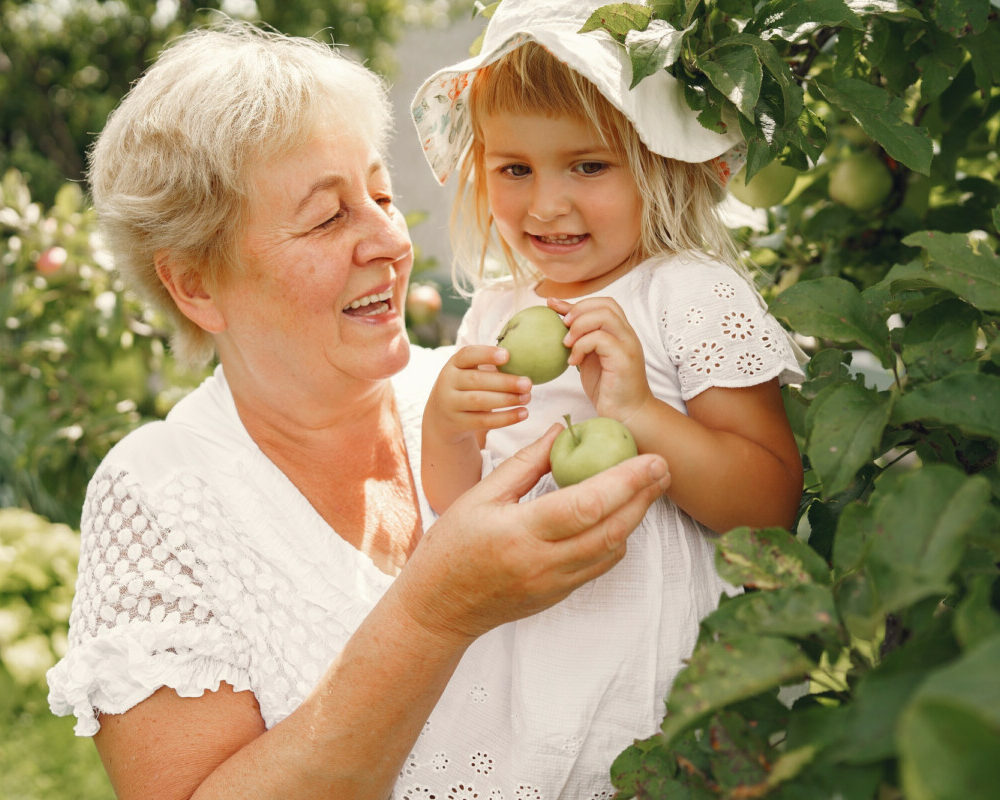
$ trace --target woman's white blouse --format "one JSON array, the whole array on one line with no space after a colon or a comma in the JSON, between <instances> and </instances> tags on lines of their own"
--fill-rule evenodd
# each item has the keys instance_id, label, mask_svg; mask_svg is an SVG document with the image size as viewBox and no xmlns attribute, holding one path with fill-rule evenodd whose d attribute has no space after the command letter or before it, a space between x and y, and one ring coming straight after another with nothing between
<instances>
[{"instance_id":1,"label":"woman's white blouse","mask_svg":"<svg viewBox=\"0 0 1000 800\"><path fill-rule=\"evenodd\" d=\"M268 728L294 711L392 581L370 559L338 536L289 480L257 447L239 420L223 371L219 370L177 405L164 421L150 423L128 435L108 453L89 485L81 520L81 553L66 656L48 673L50 706L56 714L76 714L78 735L92 735L99 727L95 712L122 713L165 685L185 696L198 696L225 680L238 690L253 690ZM420 425L427 392L449 352L412 348L411 363L393 382L412 473L420 488ZM420 490L421 512L427 525L434 517Z\"/></svg>"}]
</instances>

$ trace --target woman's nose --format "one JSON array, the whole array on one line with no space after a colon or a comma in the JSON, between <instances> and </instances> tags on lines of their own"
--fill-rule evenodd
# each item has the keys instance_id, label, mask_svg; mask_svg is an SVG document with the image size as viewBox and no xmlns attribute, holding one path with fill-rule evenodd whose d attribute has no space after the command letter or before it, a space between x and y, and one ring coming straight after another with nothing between
<instances>
[{"instance_id":1,"label":"woman's nose","mask_svg":"<svg viewBox=\"0 0 1000 800\"><path fill-rule=\"evenodd\" d=\"M367 220L364 232L356 247L356 259L359 265L365 265L377 261L395 262L409 255L412 250L412 244L404 217L395 207L385 207L374 204L366 207L365 213Z\"/></svg>"}]
</instances>

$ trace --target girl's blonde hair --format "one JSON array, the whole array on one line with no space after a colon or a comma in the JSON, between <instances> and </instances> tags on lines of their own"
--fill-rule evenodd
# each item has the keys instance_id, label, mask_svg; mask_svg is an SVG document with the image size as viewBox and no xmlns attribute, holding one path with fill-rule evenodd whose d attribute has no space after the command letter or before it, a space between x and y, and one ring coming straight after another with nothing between
<instances>
[{"instance_id":1,"label":"girl's blonde hair","mask_svg":"<svg viewBox=\"0 0 1000 800\"><path fill-rule=\"evenodd\" d=\"M126 282L174 323L173 348L180 362L194 366L207 363L215 353L212 337L180 313L157 275L154 260L157 251L169 251L209 286L238 269L237 243L244 229L254 167L299 145L320 120L346 120L363 125L380 151L385 149L392 120L385 87L378 77L331 46L312 39L287 36L228 19L218 25L189 32L169 45L113 112L90 153L89 181L103 239Z\"/></svg>"},{"instance_id":2,"label":"girl's blonde hair","mask_svg":"<svg viewBox=\"0 0 1000 800\"><path fill-rule=\"evenodd\" d=\"M644 203L639 236L634 253L637 262L658 254L694 250L711 254L744 272L729 230L718 215L717 206L725 191L724 181L714 162L688 163L658 155L645 146L631 122L601 94L595 86L535 42L528 42L475 72L470 89L468 111L472 122L473 139L459 166L459 180L451 218L451 231L455 259L452 279L465 293L487 282L493 262L506 269L517 283L537 277L529 265L520 260L496 231L489 208L485 177L482 120L489 115L499 113L573 116L590 123L617 156L627 164Z\"/></svg>"}]
</instances>

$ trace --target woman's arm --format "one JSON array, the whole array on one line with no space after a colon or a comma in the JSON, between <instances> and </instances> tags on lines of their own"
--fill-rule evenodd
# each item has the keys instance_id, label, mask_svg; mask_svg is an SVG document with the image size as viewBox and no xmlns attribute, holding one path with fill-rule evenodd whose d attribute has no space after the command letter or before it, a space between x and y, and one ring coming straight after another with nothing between
<instances>
[{"instance_id":1,"label":"woman's arm","mask_svg":"<svg viewBox=\"0 0 1000 800\"><path fill-rule=\"evenodd\" d=\"M299 709L268 731L250 692L235 693L226 685L199 698L183 698L164 688L122 715L103 715L95 741L119 799L176 800L183 798L341 798L381 800L389 794L403 762L467 647L480 635L496 626L550 607L580 585L610 569L624 555L626 538L670 480L663 459L651 455L632 459L582 483L523 504L517 502L548 468L547 453L558 427L502 465L463 497L427 532L404 569Z\"/></svg>"}]
</instances>

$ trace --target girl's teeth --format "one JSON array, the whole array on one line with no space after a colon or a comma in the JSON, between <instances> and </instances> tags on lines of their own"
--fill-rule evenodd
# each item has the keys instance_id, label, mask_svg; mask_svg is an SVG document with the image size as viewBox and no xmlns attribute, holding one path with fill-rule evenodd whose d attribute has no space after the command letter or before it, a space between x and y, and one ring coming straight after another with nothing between
<instances>
[{"instance_id":1,"label":"girl's teeth","mask_svg":"<svg viewBox=\"0 0 1000 800\"><path fill-rule=\"evenodd\" d=\"M582 235L564 235L544 236L540 235L537 237L541 242L556 244L575 244L583 240L584 236Z\"/></svg>"},{"instance_id":2,"label":"girl's teeth","mask_svg":"<svg viewBox=\"0 0 1000 800\"><path fill-rule=\"evenodd\" d=\"M382 293L363 297L353 301L349 304L348 308L355 310L374 303L379 303L387 300L391 298L393 293L393 289L388 289Z\"/></svg>"}]
</instances>

